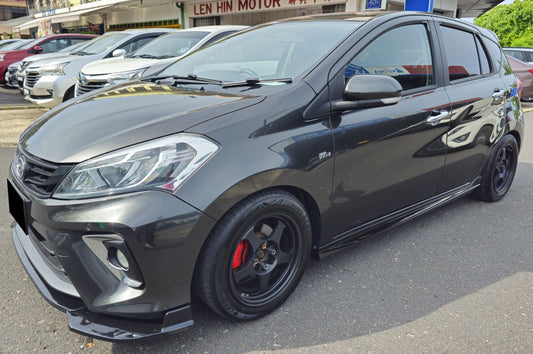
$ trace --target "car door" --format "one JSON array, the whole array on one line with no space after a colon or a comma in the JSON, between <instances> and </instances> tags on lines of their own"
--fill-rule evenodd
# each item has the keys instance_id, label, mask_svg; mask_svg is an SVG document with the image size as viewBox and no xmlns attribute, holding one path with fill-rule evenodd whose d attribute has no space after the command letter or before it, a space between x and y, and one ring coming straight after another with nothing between
<instances>
[{"instance_id":1,"label":"car door","mask_svg":"<svg viewBox=\"0 0 533 354\"><path fill-rule=\"evenodd\" d=\"M342 99L345 82L351 75L383 75L392 77L399 81L403 89L399 103L386 106L342 111L332 116L335 147L335 164L332 203L335 220L333 234L350 236L358 226L401 210L435 196L443 172L446 151L443 139L448 131L449 100L441 82L441 59L434 40L431 22L420 16L414 17L408 22L394 21L373 30L374 37L361 41L347 54L341 71L331 73L330 90L330 99L334 101Z\"/></svg>"},{"instance_id":2,"label":"car door","mask_svg":"<svg viewBox=\"0 0 533 354\"><path fill-rule=\"evenodd\" d=\"M480 35L472 26L462 26L443 19L438 22L437 31L441 40L446 71L445 80L447 84L445 89L451 101L452 111L450 118L450 132L446 138L448 151L445 171L439 191L443 192L459 187L467 187L481 174L490 153L492 144L504 133L502 128L506 125L506 114L505 103L509 98L511 88L506 85L499 74L499 67L496 60L492 60L489 54L488 47L498 45L489 39ZM493 55L499 56L500 51L496 48Z\"/></svg>"}]
</instances>

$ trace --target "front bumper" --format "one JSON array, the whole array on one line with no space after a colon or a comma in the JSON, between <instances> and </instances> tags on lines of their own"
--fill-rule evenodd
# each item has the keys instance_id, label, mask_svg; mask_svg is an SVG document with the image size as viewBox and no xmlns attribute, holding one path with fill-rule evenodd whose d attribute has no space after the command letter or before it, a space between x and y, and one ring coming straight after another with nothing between
<instances>
[{"instance_id":1,"label":"front bumper","mask_svg":"<svg viewBox=\"0 0 533 354\"><path fill-rule=\"evenodd\" d=\"M24 94L26 100L35 104L48 108L52 108L63 102L66 92L71 88L73 89L76 83L75 79L67 75L60 76L40 76L33 86L29 86L27 81L24 86ZM27 80L30 76L30 73L27 73Z\"/></svg>"},{"instance_id":2,"label":"front bumper","mask_svg":"<svg viewBox=\"0 0 533 354\"><path fill-rule=\"evenodd\" d=\"M190 305L186 305L173 310L165 311L159 320L137 320L130 318L113 317L91 312L80 299L65 294L48 285L31 262L22 244L22 238L27 237L17 224L13 231L13 241L20 260L36 286L43 296L50 304L66 313L69 329L78 333L99 339L116 341L146 338L151 336L185 329L193 325L192 314Z\"/></svg>"},{"instance_id":3,"label":"front bumper","mask_svg":"<svg viewBox=\"0 0 533 354\"><path fill-rule=\"evenodd\" d=\"M18 254L25 268L44 297L54 306L67 312L69 328L76 332L106 340L119 340L136 339L186 328L193 324L190 306L190 288L195 262L204 239L214 224L213 220L169 193L158 191L151 191L89 200L65 201L37 198L11 176L10 182L28 203L26 222L28 234L17 224L13 231L13 240ZM111 261L98 255L83 238L88 235L118 235L123 239L142 278L142 285L132 284L111 265Z\"/></svg>"}]
</instances>

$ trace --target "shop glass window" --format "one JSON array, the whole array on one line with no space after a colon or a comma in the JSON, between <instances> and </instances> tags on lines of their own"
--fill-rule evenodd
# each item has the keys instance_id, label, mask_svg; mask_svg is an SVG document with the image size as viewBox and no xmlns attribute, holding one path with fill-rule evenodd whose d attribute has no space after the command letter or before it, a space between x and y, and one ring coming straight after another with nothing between
<instances>
[{"instance_id":1,"label":"shop glass window","mask_svg":"<svg viewBox=\"0 0 533 354\"><path fill-rule=\"evenodd\" d=\"M474 36L472 33L444 26L441 26L446 55L448 66L449 80L453 81L465 78L477 76L481 74L480 61Z\"/></svg>"},{"instance_id":2,"label":"shop glass window","mask_svg":"<svg viewBox=\"0 0 533 354\"><path fill-rule=\"evenodd\" d=\"M396 28L389 31L379 37L373 41L361 51L350 63L345 69L345 77L347 81L351 76L365 74L390 76L394 78L401 84L403 89L406 90L429 86L434 84L433 67L433 63L430 44L427 31L426 26L422 24L416 24Z\"/></svg>"}]
</instances>

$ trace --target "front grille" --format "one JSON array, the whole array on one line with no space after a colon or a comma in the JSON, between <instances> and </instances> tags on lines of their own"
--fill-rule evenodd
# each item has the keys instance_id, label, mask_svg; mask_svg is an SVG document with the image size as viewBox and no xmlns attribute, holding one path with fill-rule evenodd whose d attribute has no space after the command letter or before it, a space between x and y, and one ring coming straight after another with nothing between
<instances>
[{"instance_id":1,"label":"front grille","mask_svg":"<svg viewBox=\"0 0 533 354\"><path fill-rule=\"evenodd\" d=\"M78 96L88 92L102 88L107 84L107 81L88 81L82 84L79 80L78 83L76 87L76 95Z\"/></svg>"},{"instance_id":2,"label":"front grille","mask_svg":"<svg viewBox=\"0 0 533 354\"><path fill-rule=\"evenodd\" d=\"M40 74L35 72L34 72L27 73L27 74L25 83L27 87L33 88L37 82L40 78Z\"/></svg>"},{"instance_id":3,"label":"front grille","mask_svg":"<svg viewBox=\"0 0 533 354\"><path fill-rule=\"evenodd\" d=\"M72 167L72 165L60 165L51 163L40 159L27 153L23 152L18 149L13 164L13 172L16 177L36 195L40 197L49 197L52 193L57 185Z\"/></svg>"}]
</instances>

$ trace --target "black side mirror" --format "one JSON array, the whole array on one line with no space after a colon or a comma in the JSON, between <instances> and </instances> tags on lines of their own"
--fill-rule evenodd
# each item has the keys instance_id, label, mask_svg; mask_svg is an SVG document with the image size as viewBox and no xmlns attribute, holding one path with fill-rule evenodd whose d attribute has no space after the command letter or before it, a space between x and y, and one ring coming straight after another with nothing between
<instances>
[{"instance_id":1,"label":"black side mirror","mask_svg":"<svg viewBox=\"0 0 533 354\"><path fill-rule=\"evenodd\" d=\"M355 75L350 78L345 87L343 100L332 102L332 109L338 111L360 108L376 107L394 104L398 103L401 98L402 86L397 80L389 76L373 75Z\"/></svg>"}]
</instances>

